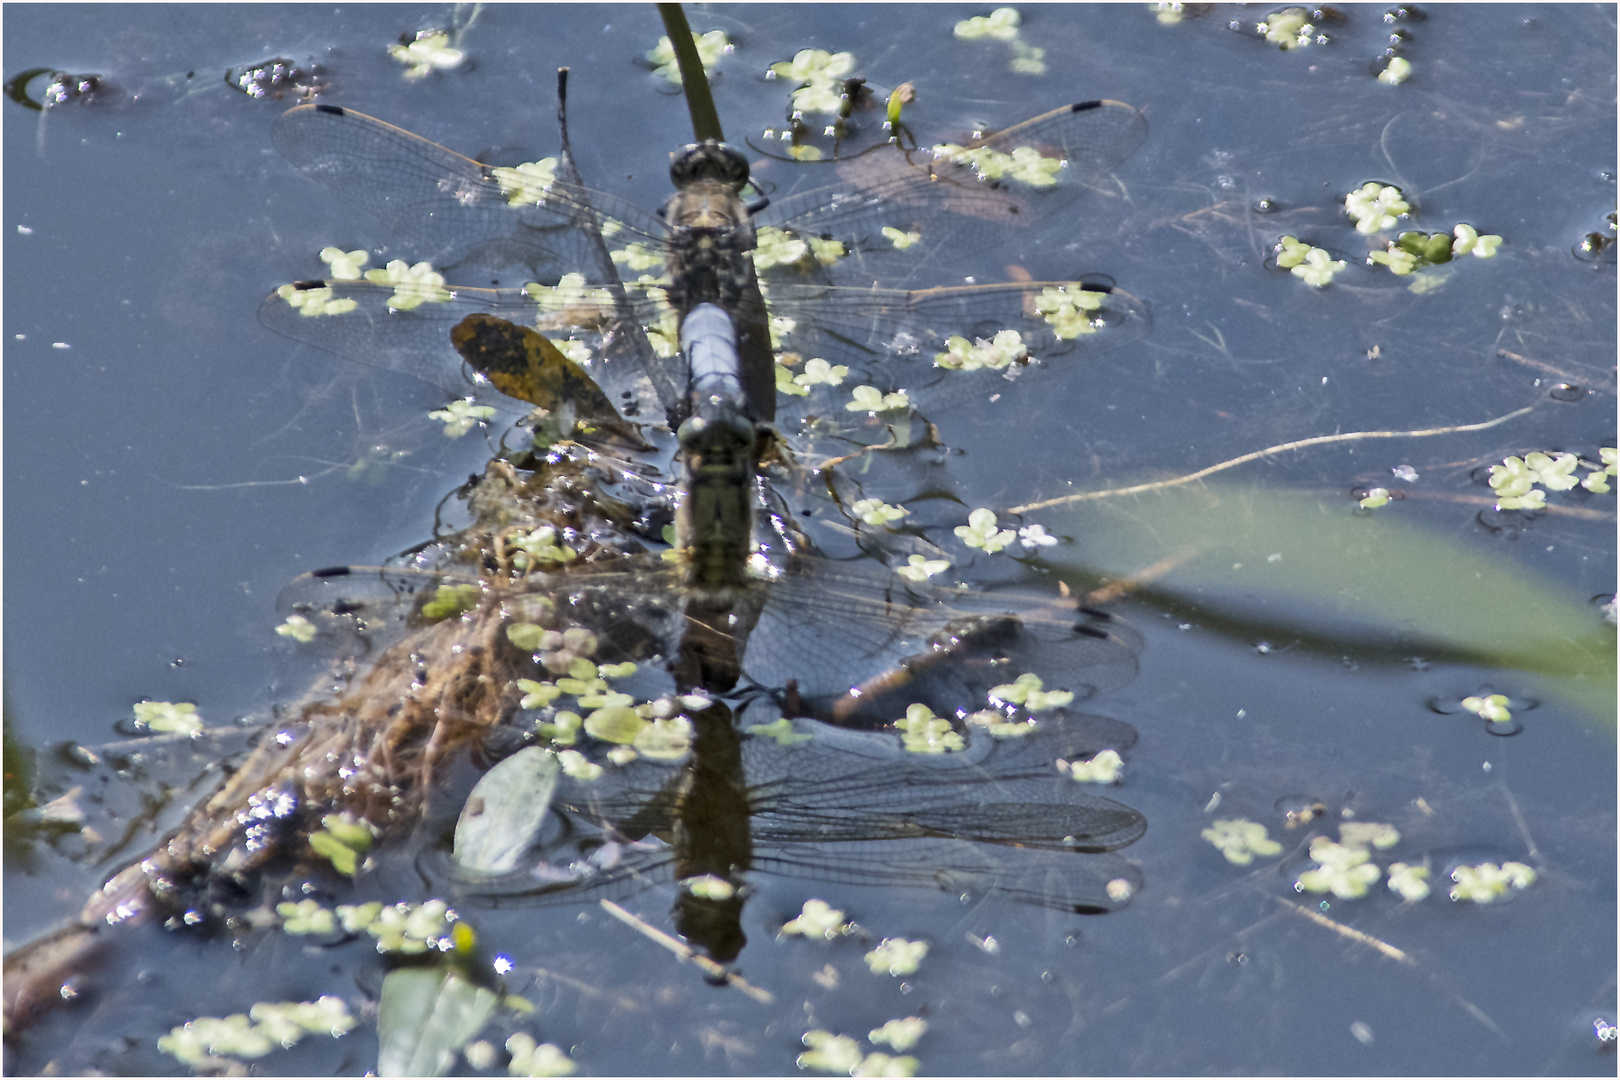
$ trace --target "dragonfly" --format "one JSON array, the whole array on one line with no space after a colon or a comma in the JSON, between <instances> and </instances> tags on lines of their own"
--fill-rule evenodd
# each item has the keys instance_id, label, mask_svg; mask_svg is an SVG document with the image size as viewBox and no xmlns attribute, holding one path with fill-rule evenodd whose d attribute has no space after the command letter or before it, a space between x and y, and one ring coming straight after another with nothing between
<instances>
[{"instance_id":1,"label":"dragonfly","mask_svg":"<svg viewBox=\"0 0 1620 1080\"><path fill-rule=\"evenodd\" d=\"M1027 904L1085 915L1121 909L1142 884L1137 868L1114 852L1141 837L1147 824L1137 811L1083 788L1053 764L1129 748L1137 734L1128 724L1102 716L1073 714L1013 738L977 745L968 753L934 756L907 755L879 738L806 720L747 735L724 710L700 720L688 768L642 759L593 779L560 775L550 805L559 818L524 864L507 874L475 874L452 861L443 871L472 900L489 904L579 902L597 898L621 899L656 884L676 884L675 923L680 932L721 964L734 959L746 941L738 920L753 872L868 886L938 889L976 898L994 894Z\"/></svg>"},{"instance_id":2,"label":"dragonfly","mask_svg":"<svg viewBox=\"0 0 1620 1080\"><path fill-rule=\"evenodd\" d=\"M728 308L736 323L753 417L791 427L818 424L871 446L887 439L896 419L990 399L1023 374L1072 367L1143 336L1152 322L1143 301L1096 278L993 284L921 284L958 250L986 251L1024 236L1102 181L1145 137L1145 120L1128 104L1099 100L1067 106L962 145L909 150L893 144L832 164L838 182L774 201L742 202L748 166L738 153L699 143L674 157L675 199L689 198L699 180L715 184L720 153L734 219L709 231L744 275L757 275L769 313ZM278 117L272 138L289 162L345 199L420 244L427 262L284 285L263 302L260 321L277 332L354 360L419 377L457 394L489 385L448 347L450 331L470 314L484 312L539 331L575 360L632 416L684 418L685 387L667 371L691 304L672 265L690 263L691 234L667 207L661 216L567 181L553 158L504 168L485 164L354 110L319 104L300 106ZM465 288L445 284L444 274L472 265L533 278L514 288ZM768 332L769 375L760 370ZM721 202L699 198L699 213Z\"/></svg>"}]
</instances>

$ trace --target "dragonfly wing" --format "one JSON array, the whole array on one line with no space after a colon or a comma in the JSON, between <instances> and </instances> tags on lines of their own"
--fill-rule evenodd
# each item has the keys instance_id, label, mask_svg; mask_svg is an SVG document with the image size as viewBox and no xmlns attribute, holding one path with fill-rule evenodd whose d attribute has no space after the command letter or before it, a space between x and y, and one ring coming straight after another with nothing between
<instances>
[{"instance_id":1,"label":"dragonfly wing","mask_svg":"<svg viewBox=\"0 0 1620 1080\"><path fill-rule=\"evenodd\" d=\"M536 286L514 289L447 288L437 282L385 282L331 280L284 285L261 304L260 322L279 334L368 365L413 376L458 396L471 392L493 395L494 387L487 377L464 364L451 336L470 316L487 313L525 330L536 330L576 363L626 417L660 419L680 394L666 364L647 357L643 324L662 325L664 310L659 299L647 295L627 303L628 331L615 303L605 290L584 288L565 290Z\"/></svg>"},{"instance_id":2,"label":"dragonfly wing","mask_svg":"<svg viewBox=\"0 0 1620 1080\"><path fill-rule=\"evenodd\" d=\"M779 410L784 420L816 417L834 426L849 426L914 409L933 419L938 412L969 401L982 404L1009 389L1009 380L1074 375L1088 360L1143 337L1151 327L1150 315L1140 299L1111 286L1078 282L1027 282L907 291L795 285L774 286L767 295L778 316ZM878 392L862 401L861 385ZM884 434L883 425L867 423L876 436Z\"/></svg>"},{"instance_id":3,"label":"dragonfly wing","mask_svg":"<svg viewBox=\"0 0 1620 1080\"><path fill-rule=\"evenodd\" d=\"M889 692L905 697L891 721L903 713L907 703L922 701L942 715L986 707L985 690L1010 678L1004 659L1014 656L1025 663L1014 674L1029 670L1064 671L1078 696L1129 680L1142 642L1130 627L1109 617L1019 598L907 583L889 571L797 557L763 590L759 615L749 635L743 662L744 673L757 685L775 690L794 685L803 701L818 713L855 706L851 698L878 698Z\"/></svg>"},{"instance_id":4,"label":"dragonfly wing","mask_svg":"<svg viewBox=\"0 0 1620 1080\"><path fill-rule=\"evenodd\" d=\"M1115 101L1090 101L1060 108L961 147L906 150L891 144L837 163L839 184L779 200L760 220L795 238L821 240L816 257L832 261L826 240L843 245L842 271L861 280L902 281L923 267L944 265L961 250L979 253L1007 244L1093 187L1145 139L1147 122L1135 108Z\"/></svg>"},{"instance_id":5,"label":"dragonfly wing","mask_svg":"<svg viewBox=\"0 0 1620 1080\"><path fill-rule=\"evenodd\" d=\"M753 866L788 876L869 886L930 888L972 896L999 894L1027 904L1084 914L1102 913L1123 908L1142 883L1139 869L1121 856L976 844L967 841L937 838L883 840L830 844L757 845Z\"/></svg>"},{"instance_id":6,"label":"dragonfly wing","mask_svg":"<svg viewBox=\"0 0 1620 1080\"><path fill-rule=\"evenodd\" d=\"M1084 851L1114 850L1135 841L1146 828L1138 812L1090 791L1060 772L1055 761L1089 758L1104 749L1125 750L1138 738L1132 726L1107 717L1076 714L1053 717L1025 736L992 741L981 751L926 756L900 752L889 736L883 762L874 766L871 753L844 751L825 737L783 748L764 738L747 743L752 798L759 808L755 834L779 840L865 840L939 835L985 843Z\"/></svg>"},{"instance_id":7,"label":"dragonfly wing","mask_svg":"<svg viewBox=\"0 0 1620 1080\"><path fill-rule=\"evenodd\" d=\"M593 230L615 233L618 245L633 238L663 250L663 230L652 217L619 199L575 187L550 177L544 167L529 171L491 167L366 114L327 105L309 104L291 109L278 118L271 132L276 147L294 166L332 189L346 201L401 233L424 241L433 262L446 265L471 263L492 268L525 267L539 274L547 266L563 272L601 273Z\"/></svg>"}]
</instances>

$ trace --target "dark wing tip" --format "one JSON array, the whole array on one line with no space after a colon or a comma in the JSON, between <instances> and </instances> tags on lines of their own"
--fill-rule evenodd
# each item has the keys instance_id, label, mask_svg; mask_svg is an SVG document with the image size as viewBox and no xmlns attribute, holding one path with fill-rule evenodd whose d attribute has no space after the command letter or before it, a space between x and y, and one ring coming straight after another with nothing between
<instances>
[{"instance_id":1,"label":"dark wing tip","mask_svg":"<svg viewBox=\"0 0 1620 1080\"><path fill-rule=\"evenodd\" d=\"M353 573L351 566L336 566L310 571L308 576L317 579L324 579L349 576Z\"/></svg>"},{"instance_id":2,"label":"dark wing tip","mask_svg":"<svg viewBox=\"0 0 1620 1080\"><path fill-rule=\"evenodd\" d=\"M321 103L315 103L314 106L315 111L329 114L337 116L341 116L345 115L345 111L342 107Z\"/></svg>"},{"instance_id":3,"label":"dark wing tip","mask_svg":"<svg viewBox=\"0 0 1620 1080\"><path fill-rule=\"evenodd\" d=\"M1107 103L1102 100L1091 100L1074 104L1070 107L1072 112L1083 112L1102 107Z\"/></svg>"}]
</instances>

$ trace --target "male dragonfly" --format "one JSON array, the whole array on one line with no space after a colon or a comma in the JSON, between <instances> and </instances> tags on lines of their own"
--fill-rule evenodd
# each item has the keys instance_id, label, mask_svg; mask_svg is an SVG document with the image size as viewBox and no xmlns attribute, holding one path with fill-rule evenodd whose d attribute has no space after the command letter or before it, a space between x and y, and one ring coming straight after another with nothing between
<instances>
[{"instance_id":1,"label":"male dragonfly","mask_svg":"<svg viewBox=\"0 0 1620 1080\"><path fill-rule=\"evenodd\" d=\"M678 351L679 324L697 300L712 299L723 307L741 286L722 277L711 297L682 295L693 259L692 231L682 224L676 200L692 202L710 244L729 248L721 265L758 273L769 309L770 375L760 376L760 313L733 310L754 419L791 423L813 418L871 444L887 438L884 420L997 394L1009 379L1031 368L1069 366L1140 337L1150 325L1144 304L1123 291L1085 279L911 288L876 288L916 283L961 248L982 251L1023 235L1099 182L1141 142L1146 125L1138 111L1116 101L1090 101L1058 109L961 146L906 150L891 144L834 164L837 184L783 199L753 214L741 199L748 165L736 152L712 143L687 148L671 165L678 192L662 219L559 178L555 158L508 168L486 165L366 115L327 105L301 105L278 118L272 137L292 164L403 234L416 238L438 266L478 265L543 278L518 288L452 288L432 265L395 263L359 276L284 286L264 302L260 318L271 329L329 351L466 392L460 365L447 345L451 329L472 312L488 312L546 334L639 417L683 416L684 389L661 361ZM643 276L620 289L612 271ZM701 184L728 197L692 195ZM609 283L588 287L587 275Z\"/></svg>"}]
</instances>

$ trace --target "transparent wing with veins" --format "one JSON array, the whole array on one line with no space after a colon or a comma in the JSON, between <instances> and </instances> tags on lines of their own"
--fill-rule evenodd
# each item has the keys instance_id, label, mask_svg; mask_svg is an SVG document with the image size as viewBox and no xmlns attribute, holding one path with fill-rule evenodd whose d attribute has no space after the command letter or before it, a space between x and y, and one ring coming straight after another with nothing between
<instances>
[{"instance_id":1,"label":"transparent wing with veins","mask_svg":"<svg viewBox=\"0 0 1620 1080\"><path fill-rule=\"evenodd\" d=\"M1017 374L1073 366L1140 337L1151 324L1144 304L1121 290L1086 279L908 290L871 288L872 281L902 281L955 245L975 250L1006 239L1067 206L1135 147L1145 127L1137 111L1110 101L1063 108L979 141L955 159L888 146L836 166L848 182L791 198L761 214L761 247L756 256L777 336L779 398L786 418L818 417L856 429L875 412L861 403L924 412L998 393ZM468 384L447 332L472 311L490 312L561 342L603 385L645 413L679 393L678 362L673 317L656 286L641 284L616 295L583 282L600 263L597 241L604 236L624 280L663 274L668 246L659 221L609 196L484 165L361 113L303 105L278 120L274 139L296 166L403 233L421 239L435 259L524 269L547 282L530 288L462 288L436 280L334 280L284 287L264 302L260 319L275 331L353 359L410 374L464 394Z\"/></svg>"}]
</instances>

